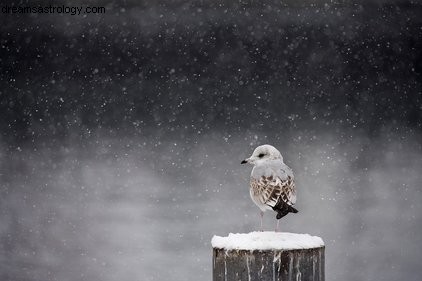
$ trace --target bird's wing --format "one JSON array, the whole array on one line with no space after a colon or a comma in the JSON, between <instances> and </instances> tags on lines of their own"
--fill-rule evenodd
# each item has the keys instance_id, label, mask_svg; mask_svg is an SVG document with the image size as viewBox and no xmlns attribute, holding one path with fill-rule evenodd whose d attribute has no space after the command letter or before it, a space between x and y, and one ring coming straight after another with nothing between
<instances>
[{"instance_id":1,"label":"bird's wing","mask_svg":"<svg viewBox=\"0 0 422 281\"><path fill-rule=\"evenodd\" d=\"M296 193L295 186L293 178L289 176L283 180L276 176L263 176L258 180L259 184L258 184L261 188L262 196L266 205L273 207L277 204L278 200L280 199L288 205L293 206L296 202Z\"/></svg>"}]
</instances>

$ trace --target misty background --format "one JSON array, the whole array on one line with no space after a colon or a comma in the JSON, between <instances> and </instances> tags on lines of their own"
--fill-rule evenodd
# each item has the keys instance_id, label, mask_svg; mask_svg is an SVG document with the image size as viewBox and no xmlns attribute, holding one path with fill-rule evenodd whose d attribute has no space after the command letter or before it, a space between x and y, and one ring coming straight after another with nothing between
<instances>
[{"instance_id":1,"label":"misty background","mask_svg":"<svg viewBox=\"0 0 422 281\"><path fill-rule=\"evenodd\" d=\"M259 211L248 196L250 168L239 163L259 145L269 143L279 149L288 165L294 169L298 192L297 213L281 220L281 230L321 236L326 244L326 280L419 280L422 273L422 193L422 4L409 1L311 1L204 1L56 1L55 4L106 6L107 14L74 16L59 14L1 14L0 22L0 280L123 280L211 280L212 272L210 239L215 235L259 230ZM275 214L267 212L264 218L264 229L274 230ZM7 5L35 5L33 1L12 2Z\"/></svg>"}]
</instances>

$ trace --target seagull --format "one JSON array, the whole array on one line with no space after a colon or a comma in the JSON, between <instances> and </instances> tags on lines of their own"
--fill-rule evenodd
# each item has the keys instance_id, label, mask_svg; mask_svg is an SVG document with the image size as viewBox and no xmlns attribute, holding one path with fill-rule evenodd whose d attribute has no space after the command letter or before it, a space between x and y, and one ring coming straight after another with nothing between
<instances>
[{"instance_id":1,"label":"seagull","mask_svg":"<svg viewBox=\"0 0 422 281\"><path fill-rule=\"evenodd\" d=\"M251 173L250 184L250 194L252 201L260 208L260 218L261 232L263 229L263 215L266 210L272 210L277 213L276 217L277 221L276 232L278 232L279 224L279 219L285 216L289 213L296 213L299 211L293 207L296 202L296 192L293 173L292 169L283 162L283 158L280 152L274 147L270 145L261 145L256 148L250 157L242 161L241 164L248 163L254 165Z\"/></svg>"}]
</instances>

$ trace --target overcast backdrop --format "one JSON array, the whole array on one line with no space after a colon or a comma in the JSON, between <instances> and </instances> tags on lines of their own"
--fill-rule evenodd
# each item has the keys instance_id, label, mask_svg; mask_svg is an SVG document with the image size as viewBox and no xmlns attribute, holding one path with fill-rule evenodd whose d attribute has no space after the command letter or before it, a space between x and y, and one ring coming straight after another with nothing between
<instances>
[{"instance_id":1,"label":"overcast backdrop","mask_svg":"<svg viewBox=\"0 0 422 281\"><path fill-rule=\"evenodd\" d=\"M422 5L409 1L325 1L263 1L54 1L58 4L106 7L106 14L0 14L0 279L17 281L74 280L102 281L127 280L211 280L211 235L253 231L259 228L259 211L249 198L248 183L251 168L239 164L258 145L268 143L277 147L295 173L298 191L297 214L290 214L281 221L281 230L322 236L326 244L326 280L420 280L422 253L422 24ZM264 221L265 229L274 230L276 214L266 213ZM6 5L39 5L32 1L11 2Z\"/></svg>"}]
</instances>

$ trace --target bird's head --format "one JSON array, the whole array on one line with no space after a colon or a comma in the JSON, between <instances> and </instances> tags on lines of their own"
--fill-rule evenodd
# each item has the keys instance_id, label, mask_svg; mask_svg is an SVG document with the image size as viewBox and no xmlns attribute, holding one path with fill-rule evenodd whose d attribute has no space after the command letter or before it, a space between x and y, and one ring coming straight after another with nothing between
<instances>
[{"instance_id":1,"label":"bird's head","mask_svg":"<svg viewBox=\"0 0 422 281\"><path fill-rule=\"evenodd\" d=\"M280 152L274 147L270 145L261 145L256 148L250 157L242 161L241 164L244 164L249 163L253 165L257 165L265 161L272 160L281 159L279 160L283 161L283 158Z\"/></svg>"}]
</instances>

